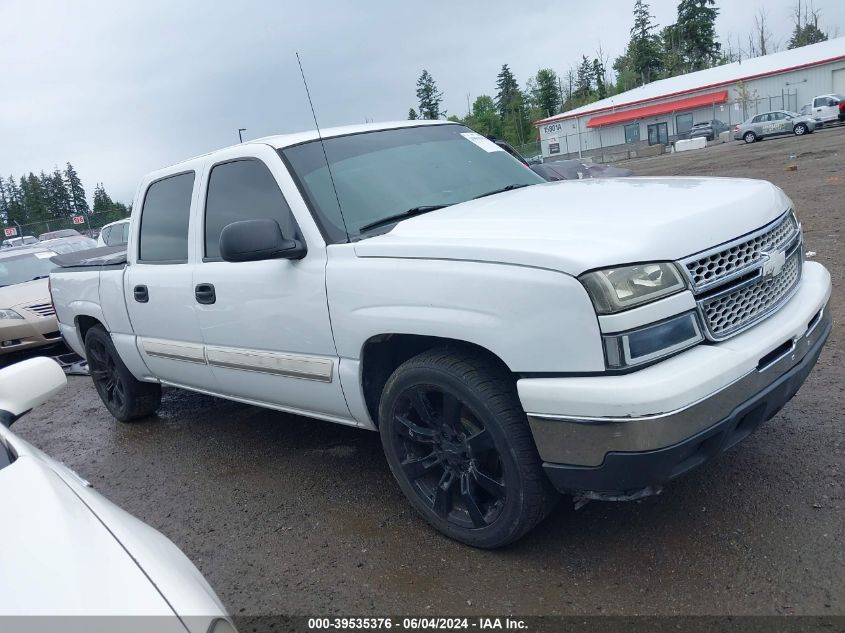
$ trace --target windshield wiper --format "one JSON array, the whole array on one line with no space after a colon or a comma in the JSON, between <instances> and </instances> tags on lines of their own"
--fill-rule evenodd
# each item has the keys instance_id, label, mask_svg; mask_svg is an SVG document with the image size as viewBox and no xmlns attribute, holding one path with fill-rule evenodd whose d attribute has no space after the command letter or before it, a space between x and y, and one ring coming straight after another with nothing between
<instances>
[{"instance_id":1,"label":"windshield wiper","mask_svg":"<svg viewBox=\"0 0 845 633\"><path fill-rule=\"evenodd\" d=\"M37 280L47 278L50 276L48 275L40 275L42 276L37 276L31 279L32 280Z\"/></svg>"},{"instance_id":2,"label":"windshield wiper","mask_svg":"<svg viewBox=\"0 0 845 633\"><path fill-rule=\"evenodd\" d=\"M473 199L477 199L513 190L529 186L528 184L511 184L504 187L484 193L474 197Z\"/></svg>"},{"instance_id":3,"label":"windshield wiper","mask_svg":"<svg viewBox=\"0 0 845 633\"><path fill-rule=\"evenodd\" d=\"M450 206L450 204L440 204L436 205L424 205L413 207L401 213L391 215L367 224L359 228L359 232L363 232L405 219Z\"/></svg>"}]
</instances>

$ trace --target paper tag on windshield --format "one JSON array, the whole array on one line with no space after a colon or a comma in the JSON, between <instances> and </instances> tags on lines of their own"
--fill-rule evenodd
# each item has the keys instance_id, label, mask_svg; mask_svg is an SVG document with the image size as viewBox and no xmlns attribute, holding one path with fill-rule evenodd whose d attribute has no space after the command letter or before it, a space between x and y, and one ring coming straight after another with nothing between
<instances>
[{"instance_id":1,"label":"paper tag on windshield","mask_svg":"<svg viewBox=\"0 0 845 633\"><path fill-rule=\"evenodd\" d=\"M52 252L38 252L34 254L37 258L44 259L48 259L56 255Z\"/></svg>"},{"instance_id":2,"label":"paper tag on windshield","mask_svg":"<svg viewBox=\"0 0 845 633\"><path fill-rule=\"evenodd\" d=\"M491 141L482 135L474 132L461 133L461 135L469 141L481 148L490 153L504 150L495 143Z\"/></svg>"}]
</instances>

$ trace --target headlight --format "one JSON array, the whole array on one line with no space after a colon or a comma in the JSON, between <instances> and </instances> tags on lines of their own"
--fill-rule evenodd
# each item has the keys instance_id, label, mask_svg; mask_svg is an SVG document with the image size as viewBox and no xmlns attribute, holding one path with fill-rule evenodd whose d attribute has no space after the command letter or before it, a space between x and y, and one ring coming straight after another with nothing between
<instances>
[{"instance_id":1,"label":"headlight","mask_svg":"<svg viewBox=\"0 0 845 633\"><path fill-rule=\"evenodd\" d=\"M619 312L681 291L686 288L686 281L674 263L649 263L590 272L583 275L579 278L587 290L598 314L609 314Z\"/></svg>"},{"instance_id":2,"label":"headlight","mask_svg":"<svg viewBox=\"0 0 845 633\"><path fill-rule=\"evenodd\" d=\"M10 309L0 309L0 320L5 319L24 319L21 315L15 311Z\"/></svg>"},{"instance_id":3,"label":"headlight","mask_svg":"<svg viewBox=\"0 0 845 633\"><path fill-rule=\"evenodd\" d=\"M624 333L603 336L607 369L622 369L650 362L671 355L700 343L704 338L694 312L688 312L658 323Z\"/></svg>"}]
</instances>

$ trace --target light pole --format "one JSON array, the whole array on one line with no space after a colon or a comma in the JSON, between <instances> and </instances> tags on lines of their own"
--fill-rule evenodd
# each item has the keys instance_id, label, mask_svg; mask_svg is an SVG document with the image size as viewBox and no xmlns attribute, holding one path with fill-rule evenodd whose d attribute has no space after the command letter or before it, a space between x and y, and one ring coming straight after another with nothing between
<instances>
[{"instance_id":1,"label":"light pole","mask_svg":"<svg viewBox=\"0 0 845 633\"><path fill-rule=\"evenodd\" d=\"M242 132L248 130L245 128L239 128L238 131L239 138L239 142L242 143L243 141L242 136Z\"/></svg>"}]
</instances>

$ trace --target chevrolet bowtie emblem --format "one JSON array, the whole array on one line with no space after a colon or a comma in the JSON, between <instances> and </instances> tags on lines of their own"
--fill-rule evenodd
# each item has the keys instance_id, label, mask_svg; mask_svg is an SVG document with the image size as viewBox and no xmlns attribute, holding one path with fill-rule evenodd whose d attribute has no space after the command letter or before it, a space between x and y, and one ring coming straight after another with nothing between
<instances>
[{"instance_id":1,"label":"chevrolet bowtie emblem","mask_svg":"<svg viewBox=\"0 0 845 633\"><path fill-rule=\"evenodd\" d=\"M770 253L765 252L761 254L764 256L762 270L763 277L775 277L781 273L785 263L786 255L784 251L777 251Z\"/></svg>"}]
</instances>

